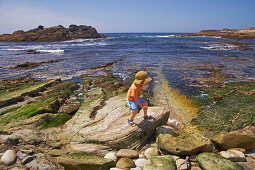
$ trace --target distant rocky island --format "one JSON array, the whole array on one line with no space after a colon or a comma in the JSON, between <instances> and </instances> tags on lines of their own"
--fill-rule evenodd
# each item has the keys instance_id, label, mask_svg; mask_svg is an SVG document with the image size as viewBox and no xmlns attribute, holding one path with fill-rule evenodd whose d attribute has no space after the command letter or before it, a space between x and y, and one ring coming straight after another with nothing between
<instances>
[{"instance_id":1,"label":"distant rocky island","mask_svg":"<svg viewBox=\"0 0 255 170\"><path fill-rule=\"evenodd\" d=\"M61 25L56 26L47 28L43 28L45 27L40 25L37 28L26 31L20 30L16 31L12 34L6 34L0 35L0 41L21 42L47 42L62 41L75 39L84 38L82 39L97 38L105 38L105 35L98 33L96 29L94 27L90 26L82 25L79 26L75 25L70 25L69 28L66 28Z\"/></svg>"},{"instance_id":2,"label":"distant rocky island","mask_svg":"<svg viewBox=\"0 0 255 170\"><path fill-rule=\"evenodd\" d=\"M199 36L215 36L223 38L232 39L240 40L245 39L255 39L255 27L247 27L249 28L241 29L227 29L227 28L220 30L203 30L198 33L186 34L179 35L178 37L182 37Z\"/></svg>"}]
</instances>

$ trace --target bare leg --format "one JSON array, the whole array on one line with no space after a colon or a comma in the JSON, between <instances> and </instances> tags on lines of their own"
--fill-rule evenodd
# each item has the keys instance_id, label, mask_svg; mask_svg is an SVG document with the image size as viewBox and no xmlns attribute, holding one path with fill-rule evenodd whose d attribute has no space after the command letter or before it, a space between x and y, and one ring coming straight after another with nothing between
<instances>
[{"instance_id":1,"label":"bare leg","mask_svg":"<svg viewBox=\"0 0 255 170\"><path fill-rule=\"evenodd\" d=\"M135 109L131 111L131 116L130 114L129 120L133 120L135 116L138 112L138 109Z\"/></svg>"},{"instance_id":2,"label":"bare leg","mask_svg":"<svg viewBox=\"0 0 255 170\"><path fill-rule=\"evenodd\" d=\"M145 102L141 103L143 107L144 117L147 117L147 112L148 106L148 102Z\"/></svg>"}]
</instances>

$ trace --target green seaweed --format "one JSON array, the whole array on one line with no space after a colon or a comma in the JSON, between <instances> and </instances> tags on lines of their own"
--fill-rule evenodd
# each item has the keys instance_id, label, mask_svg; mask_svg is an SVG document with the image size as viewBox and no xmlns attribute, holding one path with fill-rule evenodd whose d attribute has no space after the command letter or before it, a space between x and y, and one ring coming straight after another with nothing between
<instances>
[{"instance_id":1,"label":"green seaweed","mask_svg":"<svg viewBox=\"0 0 255 170\"><path fill-rule=\"evenodd\" d=\"M71 116L65 113L59 113L55 114L49 114L43 117L42 120L41 124L41 128L46 129L46 128L57 127L64 124L67 121L71 118Z\"/></svg>"},{"instance_id":2,"label":"green seaweed","mask_svg":"<svg viewBox=\"0 0 255 170\"><path fill-rule=\"evenodd\" d=\"M254 103L255 99L255 82L253 81L251 82L237 82L227 83L224 87L218 88L211 88L208 93L213 102L212 102L205 107L200 108L197 118L193 119L192 123L202 129L206 129L212 131L230 131L240 129L246 126L255 124L255 107Z\"/></svg>"},{"instance_id":3,"label":"green seaweed","mask_svg":"<svg viewBox=\"0 0 255 170\"><path fill-rule=\"evenodd\" d=\"M59 98L60 99L65 99L70 95L71 95L73 91L77 88L77 84L72 82L66 81L65 82L61 82L50 87L49 87L47 92L45 93L34 102L28 104L20 108L19 108L11 114L7 115L2 115L0 121L0 125L2 126L7 124L12 121L20 121L25 120L31 117L38 115L38 114L51 113L53 108L52 108L51 104Z\"/></svg>"},{"instance_id":4,"label":"green seaweed","mask_svg":"<svg viewBox=\"0 0 255 170\"><path fill-rule=\"evenodd\" d=\"M5 110L1 112L0 111L0 116L3 115L7 113L13 112L20 108L22 106L15 106L17 107L12 107Z\"/></svg>"}]
</instances>

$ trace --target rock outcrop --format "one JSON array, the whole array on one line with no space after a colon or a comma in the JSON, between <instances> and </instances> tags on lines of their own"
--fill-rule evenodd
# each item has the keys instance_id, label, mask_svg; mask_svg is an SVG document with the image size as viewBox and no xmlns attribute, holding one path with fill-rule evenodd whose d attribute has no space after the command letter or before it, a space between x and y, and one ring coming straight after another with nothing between
<instances>
[{"instance_id":1,"label":"rock outcrop","mask_svg":"<svg viewBox=\"0 0 255 170\"><path fill-rule=\"evenodd\" d=\"M26 32L22 30L16 31L12 34L6 34L0 35L0 41L22 42L47 42L62 41L74 39L78 39L83 38L83 39L96 38L105 38L105 35L101 34L98 33L96 29L90 26L82 25L79 26L75 25L70 25L69 28L66 28L61 25L57 26L51 27L48 28L44 28L43 26L38 26L38 28L32 29Z\"/></svg>"},{"instance_id":2,"label":"rock outcrop","mask_svg":"<svg viewBox=\"0 0 255 170\"><path fill-rule=\"evenodd\" d=\"M232 29L214 30L203 30L198 33L187 34L179 35L177 36L179 37L183 37L200 36L215 36L223 38L232 39L238 39L236 40L243 39L255 39L255 28L253 27L248 27L250 28L242 29Z\"/></svg>"}]
</instances>

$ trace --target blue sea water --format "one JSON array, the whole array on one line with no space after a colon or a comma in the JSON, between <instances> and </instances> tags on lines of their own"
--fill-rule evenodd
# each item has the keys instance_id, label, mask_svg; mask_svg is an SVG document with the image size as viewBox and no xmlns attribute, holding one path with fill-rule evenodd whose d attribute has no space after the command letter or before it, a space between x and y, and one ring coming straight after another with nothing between
<instances>
[{"instance_id":1,"label":"blue sea water","mask_svg":"<svg viewBox=\"0 0 255 170\"><path fill-rule=\"evenodd\" d=\"M29 74L38 79L60 78L71 79L77 77L85 73L88 68L117 60L121 60L112 68L112 72L118 75L124 79L134 74L135 70L147 70L152 77L159 71L163 73L171 85L176 88L184 89L185 83L183 77L192 77L206 74L206 70L195 69L195 66L202 65L216 65L221 67L223 72L234 75L241 79L255 79L255 50L240 51L234 48L235 46L224 44L219 44L216 42L226 40L219 37L173 37L179 33L106 33L107 39L81 39L58 42L24 42L20 43L8 42L0 42L0 80L8 78L17 77ZM49 64L26 70L14 70L9 67L26 62L38 62L56 59L65 59L60 62ZM28 54L26 50L35 50L41 54ZM250 47L255 48L252 44Z\"/></svg>"}]
</instances>

